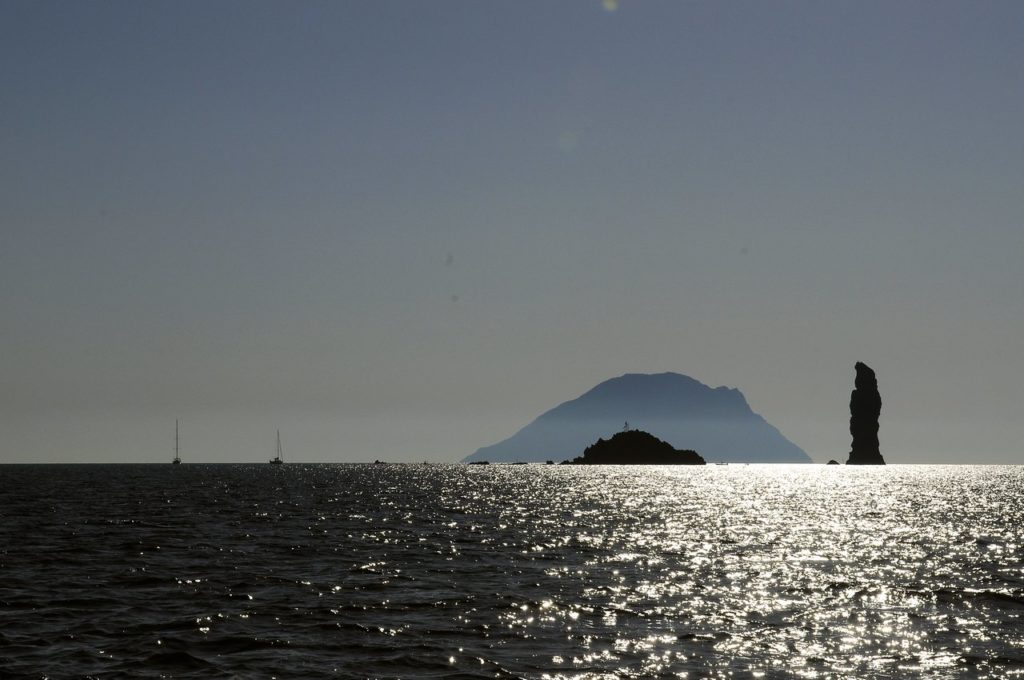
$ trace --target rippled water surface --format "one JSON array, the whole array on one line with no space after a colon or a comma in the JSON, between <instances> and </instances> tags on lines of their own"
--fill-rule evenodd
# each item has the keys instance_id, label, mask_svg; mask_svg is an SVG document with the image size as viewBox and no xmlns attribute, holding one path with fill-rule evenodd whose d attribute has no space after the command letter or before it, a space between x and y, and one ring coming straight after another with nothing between
<instances>
[{"instance_id":1,"label":"rippled water surface","mask_svg":"<svg viewBox=\"0 0 1024 680\"><path fill-rule=\"evenodd\" d=\"M1017 467L890 467L763 466L635 467L337 465L3 466L0 475L0 677L450 677L597 678L630 677L1024 677L1024 470Z\"/></svg>"}]
</instances>

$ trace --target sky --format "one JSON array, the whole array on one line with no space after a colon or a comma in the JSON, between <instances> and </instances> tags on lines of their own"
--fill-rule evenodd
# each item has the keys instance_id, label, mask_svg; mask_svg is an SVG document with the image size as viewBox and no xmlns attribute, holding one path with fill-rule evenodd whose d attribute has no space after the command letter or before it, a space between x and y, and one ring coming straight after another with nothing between
<instances>
[{"instance_id":1,"label":"sky","mask_svg":"<svg viewBox=\"0 0 1024 680\"><path fill-rule=\"evenodd\" d=\"M742 390L751 406L819 463L848 455L849 399L857 360L876 369L883 403L879 437L890 463L1024 463L1024 2L684 2L657 0L174 2L0 0L0 462L165 462L171 458L175 419L180 419L185 462L257 462L272 457L279 428L288 461L453 461L510 435L542 412L622 373L673 371Z\"/></svg>"}]
</instances>

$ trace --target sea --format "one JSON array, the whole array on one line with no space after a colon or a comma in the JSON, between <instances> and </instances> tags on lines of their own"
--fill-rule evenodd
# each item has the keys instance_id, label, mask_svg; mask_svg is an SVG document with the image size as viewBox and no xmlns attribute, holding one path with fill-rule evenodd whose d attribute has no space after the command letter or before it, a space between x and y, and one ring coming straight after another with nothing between
<instances>
[{"instance_id":1,"label":"sea","mask_svg":"<svg viewBox=\"0 0 1024 680\"><path fill-rule=\"evenodd\" d=\"M890 466L761 465L635 466L320 464L201 465L0 465L0 678L1024 678L1024 468L1013 466Z\"/></svg>"}]
</instances>

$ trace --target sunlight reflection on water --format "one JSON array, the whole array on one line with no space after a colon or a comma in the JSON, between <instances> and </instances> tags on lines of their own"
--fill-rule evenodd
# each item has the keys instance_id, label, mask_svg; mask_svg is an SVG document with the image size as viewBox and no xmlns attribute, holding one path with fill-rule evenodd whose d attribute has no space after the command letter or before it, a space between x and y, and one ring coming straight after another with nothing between
<instances>
[{"instance_id":1,"label":"sunlight reflection on water","mask_svg":"<svg viewBox=\"0 0 1024 680\"><path fill-rule=\"evenodd\" d=\"M1021 531L1024 475L1018 467L893 466L870 468L811 466L603 467L517 466L289 466L280 469L252 466L116 466L7 468L0 491L4 619L0 635L0 670L77 675L110 672L201 677L220 672L336 677L505 677L568 678L633 677L1011 677L1024 675L1024 568Z\"/></svg>"}]
</instances>

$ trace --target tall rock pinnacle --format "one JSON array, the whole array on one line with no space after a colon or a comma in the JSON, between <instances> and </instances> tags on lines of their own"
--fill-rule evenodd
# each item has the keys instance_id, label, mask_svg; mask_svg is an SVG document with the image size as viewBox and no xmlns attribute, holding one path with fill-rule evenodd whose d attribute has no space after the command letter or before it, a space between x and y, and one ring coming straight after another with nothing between
<instances>
[{"instance_id":1,"label":"tall rock pinnacle","mask_svg":"<svg viewBox=\"0 0 1024 680\"><path fill-rule=\"evenodd\" d=\"M855 388L851 394L850 409L851 413L850 430L852 437L851 451L847 464L869 464L884 465L885 461L880 453L878 435L881 400L878 390L875 372L864 363L858 362L854 365L856 371Z\"/></svg>"}]
</instances>

